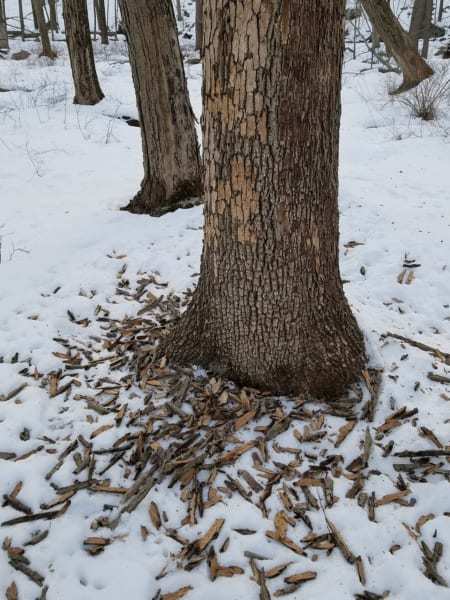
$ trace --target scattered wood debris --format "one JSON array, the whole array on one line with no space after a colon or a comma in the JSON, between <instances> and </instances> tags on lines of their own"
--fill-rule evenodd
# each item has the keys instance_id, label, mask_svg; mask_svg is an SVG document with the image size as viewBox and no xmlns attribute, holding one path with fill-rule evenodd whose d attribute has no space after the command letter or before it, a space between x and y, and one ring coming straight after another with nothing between
<instances>
[{"instance_id":1,"label":"scattered wood debris","mask_svg":"<svg viewBox=\"0 0 450 600\"><path fill-rule=\"evenodd\" d=\"M316 571L306 570L289 573L292 562L284 562L266 570L257 564L270 558L247 549L242 552L250 566L224 564L222 556L235 540L254 537L257 528L229 526L223 517L204 525L209 511L235 495L258 508L263 518L274 523L266 533L267 539L313 561L338 549L364 587L367 582L363 557L353 553L338 527L324 514L325 532L316 529L322 506L326 510L341 501L336 494L338 479L345 483L345 502L354 502L364 509L374 525L384 517L382 507L393 503L411 507L414 481L426 481L428 476L443 476L450 481L450 469L444 468L450 451L432 430L418 424L419 410L392 405L392 413L381 423L375 422L381 382L380 370L368 370L363 375L370 398L362 410L357 406L366 392L357 388L353 397L326 404L303 398L283 399L215 377L195 374L191 369L173 367L158 356L158 347L179 315L183 302L177 295L157 292L167 286L155 276L143 274L132 291L124 265L118 273L117 293L142 305L135 318L112 319L108 309L98 305L95 318L104 333L89 340L56 338L63 350L54 354L61 362L61 369L38 378L55 403L72 397L85 408L89 434L62 440L39 438L40 444L21 455L6 450L0 453L0 460L21 461L43 452L56 456L45 478L55 493L36 511L25 502L22 481L3 494L3 507L21 514L2 522L2 527L56 519L68 511L73 497L81 491L112 496L115 500L90 524L94 534L83 541L83 549L92 557L106 551L116 538L112 533L124 513L131 513L144 502L149 515L139 528L143 541L155 534L173 539L181 546L173 558L177 569L191 571L205 564L212 580L248 575L258 584L260 600L292 594L309 581L318 578ZM42 588L42 599L46 595L45 577L33 569L25 555L25 547L37 545L49 535L48 529L36 531L20 549L7 542L4 546L11 565ZM157 503L151 491L164 481L177 494L184 507L181 525L195 528L195 536L182 535L171 524L162 502ZM418 433L432 444L433 449L395 451L394 441L383 441L400 427L413 423ZM381 474L370 466L376 452L400 474L392 492L382 495L373 491L374 476ZM426 576L439 585L447 585L436 569L444 548L437 541L432 552L425 543L421 546ZM449 354L395 334L385 334L425 351L449 365ZM185 585L178 590L156 593L155 600L179 600L193 589ZM414 528L404 524L412 540L419 541L422 527L436 515L420 516ZM18 397L28 384L22 383L0 399L5 402ZM389 596L366 591L354 597L363 600L380 600ZM68 319L84 328L90 323L68 311ZM429 378L441 384L450 382L447 377L430 372ZM300 522L308 533L300 539L293 531ZM349 457L338 453L350 446L358 450ZM14 599L18 588L11 582L8 600ZM162 580L169 571L166 566L157 577ZM401 547L393 544L390 549L392 555ZM65 485L54 483L65 475ZM348 248L359 245L350 241ZM362 426L360 416L367 420Z\"/></svg>"}]
</instances>

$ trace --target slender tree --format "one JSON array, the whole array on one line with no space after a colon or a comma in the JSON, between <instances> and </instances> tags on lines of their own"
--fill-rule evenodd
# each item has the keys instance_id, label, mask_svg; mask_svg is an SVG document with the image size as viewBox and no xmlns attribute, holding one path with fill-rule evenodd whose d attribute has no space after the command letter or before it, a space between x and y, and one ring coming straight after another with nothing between
<instances>
[{"instance_id":1,"label":"slender tree","mask_svg":"<svg viewBox=\"0 0 450 600\"><path fill-rule=\"evenodd\" d=\"M199 282L191 303L163 348L172 360L205 366L250 385L280 393L306 393L335 397L359 377L365 364L363 339L345 297L339 271L338 250L338 163L344 0L291 0L283 2L249 2L245 0L204 0L204 130L205 208L204 243Z\"/></svg>"},{"instance_id":2,"label":"slender tree","mask_svg":"<svg viewBox=\"0 0 450 600\"><path fill-rule=\"evenodd\" d=\"M25 39L25 25L23 8L23 4L22 0L18 0L19 17L21 36L23 42Z\"/></svg>"},{"instance_id":3,"label":"slender tree","mask_svg":"<svg viewBox=\"0 0 450 600\"><path fill-rule=\"evenodd\" d=\"M109 45L108 27L106 15L105 4L104 0L95 0L95 5L99 28L100 32L101 42L104 45Z\"/></svg>"},{"instance_id":4,"label":"slender tree","mask_svg":"<svg viewBox=\"0 0 450 600\"><path fill-rule=\"evenodd\" d=\"M32 0L33 14L36 20L40 36L42 48L41 55L46 57L52 59L56 58L56 54L52 49L48 32L48 26L46 22L44 11L43 0Z\"/></svg>"},{"instance_id":5,"label":"slender tree","mask_svg":"<svg viewBox=\"0 0 450 600\"><path fill-rule=\"evenodd\" d=\"M95 66L92 44L90 35L88 14L86 0L64 0L63 9L63 14L68 48L75 90L74 104L93 105L102 100L104 96L100 87Z\"/></svg>"},{"instance_id":6,"label":"slender tree","mask_svg":"<svg viewBox=\"0 0 450 600\"><path fill-rule=\"evenodd\" d=\"M6 13L4 0L0 0L0 49L8 49L9 47L8 37L7 30Z\"/></svg>"},{"instance_id":7,"label":"slender tree","mask_svg":"<svg viewBox=\"0 0 450 600\"><path fill-rule=\"evenodd\" d=\"M172 0L136 0L132 2L120 0L123 21L128 41L130 59L141 125L144 165L144 178L139 192L126 208L132 212L158 215L181 206L188 200L201 194L201 172L194 117L189 99L182 58L178 38Z\"/></svg>"},{"instance_id":8,"label":"slender tree","mask_svg":"<svg viewBox=\"0 0 450 600\"><path fill-rule=\"evenodd\" d=\"M384 42L389 52L393 55L403 74L403 81L400 87L392 93L398 94L414 87L422 81L433 74L433 70L418 53L413 40L409 34L403 28L390 7L390 3L385 0L361 0L363 7L376 30Z\"/></svg>"}]
</instances>

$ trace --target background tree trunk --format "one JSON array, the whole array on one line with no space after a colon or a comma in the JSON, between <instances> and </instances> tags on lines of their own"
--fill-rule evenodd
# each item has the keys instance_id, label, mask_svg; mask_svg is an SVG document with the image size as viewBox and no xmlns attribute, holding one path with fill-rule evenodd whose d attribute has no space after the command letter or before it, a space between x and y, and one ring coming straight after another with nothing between
<instances>
[{"instance_id":1,"label":"background tree trunk","mask_svg":"<svg viewBox=\"0 0 450 600\"><path fill-rule=\"evenodd\" d=\"M444 11L444 0L440 0L438 14L437 20L440 22L442 20Z\"/></svg>"},{"instance_id":2,"label":"background tree trunk","mask_svg":"<svg viewBox=\"0 0 450 600\"><path fill-rule=\"evenodd\" d=\"M32 8L32 12L34 28L35 30L39 30L39 26L37 17L36 13L35 4L34 0L31 1Z\"/></svg>"},{"instance_id":3,"label":"background tree trunk","mask_svg":"<svg viewBox=\"0 0 450 600\"><path fill-rule=\"evenodd\" d=\"M335 396L360 376L364 363L363 340L343 292L338 259L338 163L344 0L271 2L204 0L204 128L205 210L204 243L199 283L190 305L165 348L169 357L181 362L204 365L251 386L283 393L306 393Z\"/></svg>"},{"instance_id":4,"label":"background tree trunk","mask_svg":"<svg viewBox=\"0 0 450 600\"><path fill-rule=\"evenodd\" d=\"M93 105L102 100L104 96L99 84L96 71L90 34L89 23L86 0L64 0L63 9L66 36L70 59L75 90L74 104Z\"/></svg>"},{"instance_id":5,"label":"background tree trunk","mask_svg":"<svg viewBox=\"0 0 450 600\"><path fill-rule=\"evenodd\" d=\"M196 50L200 51L200 54L202 54L202 48L203 26L203 0L196 0L196 20L195 24L196 28L195 30L196 34Z\"/></svg>"},{"instance_id":6,"label":"background tree trunk","mask_svg":"<svg viewBox=\"0 0 450 600\"><path fill-rule=\"evenodd\" d=\"M433 9L433 0L415 0L413 7L409 32L415 44L417 50L419 47L419 40L423 38L424 42L422 49L422 57L426 58L428 54L428 49Z\"/></svg>"},{"instance_id":7,"label":"background tree trunk","mask_svg":"<svg viewBox=\"0 0 450 600\"><path fill-rule=\"evenodd\" d=\"M56 54L52 49L48 33L48 27L46 22L44 13L43 0L32 0L32 4L34 13L36 19L41 40L42 48L41 55L52 59L56 58Z\"/></svg>"},{"instance_id":8,"label":"background tree trunk","mask_svg":"<svg viewBox=\"0 0 450 600\"><path fill-rule=\"evenodd\" d=\"M177 21L182 21L183 19L181 4L181 0L176 0L176 7L177 17Z\"/></svg>"},{"instance_id":9,"label":"background tree trunk","mask_svg":"<svg viewBox=\"0 0 450 600\"><path fill-rule=\"evenodd\" d=\"M414 2L411 17L409 32L411 37L416 45L416 49L418 49L419 40L422 36L424 26L426 10L426 5L428 2L428 0L414 0Z\"/></svg>"},{"instance_id":10,"label":"background tree trunk","mask_svg":"<svg viewBox=\"0 0 450 600\"><path fill-rule=\"evenodd\" d=\"M158 215L176 208L190 198L201 195L201 172L194 117L189 99L182 58L178 38L172 0L136 0L132 2L121 0L120 6L128 41L130 59L141 125L144 165L144 179L139 192L126 208L132 212Z\"/></svg>"},{"instance_id":11,"label":"background tree trunk","mask_svg":"<svg viewBox=\"0 0 450 600\"><path fill-rule=\"evenodd\" d=\"M7 28L6 16L5 5L4 0L0 0L0 49L8 49L9 47Z\"/></svg>"},{"instance_id":12,"label":"background tree trunk","mask_svg":"<svg viewBox=\"0 0 450 600\"><path fill-rule=\"evenodd\" d=\"M409 35L403 28L391 10L389 2L382 0L362 0L362 5L373 25L379 34L388 49L394 57L403 74L403 83L394 93L400 93L414 87L434 73L430 66L419 55L412 39Z\"/></svg>"},{"instance_id":13,"label":"background tree trunk","mask_svg":"<svg viewBox=\"0 0 450 600\"><path fill-rule=\"evenodd\" d=\"M19 16L19 17L21 36L22 41L26 40L25 39L25 25L23 8L23 4L22 0L18 0Z\"/></svg>"},{"instance_id":14,"label":"background tree trunk","mask_svg":"<svg viewBox=\"0 0 450 600\"><path fill-rule=\"evenodd\" d=\"M57 11L56 4L56 0L48 0L49 8L50 27L53 32L59 32L59 27Z\"/></svg>"},{"instance_id":15,"label":"background tree trunk","mask_svg":"<svg viewBox=\"0 0 450 600\"><path fill-rule=\"evenodd\" d=\"M433 0L426 0L424 20L422 38L423 36L423 43L422 47L421 56L426 59L428 57L429 47L433 17Z\"/></svg>"},{"instance_id":16,"label":"background tree trunk","mask_svg":"<svg viewBox=\"0 0 450 600\"><path fill-rule=\"evenodd\" d=\"M105 5L104 0L95 0L96 13L97 15L99 30L100 30L101 42L104 46L109 44L108 28L106 16Z\"/></svg>"}]
</instances>

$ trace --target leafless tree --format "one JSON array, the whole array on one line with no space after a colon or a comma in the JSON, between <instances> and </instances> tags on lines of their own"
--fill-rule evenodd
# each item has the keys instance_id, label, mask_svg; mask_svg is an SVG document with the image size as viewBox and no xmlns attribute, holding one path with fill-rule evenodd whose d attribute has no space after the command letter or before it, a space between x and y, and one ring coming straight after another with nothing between
<instances>
[{"instance_id":1,"label":"leafless tree","mask_svg":"<svg viewBox=\"0 0 450 600\"><path fill-rule=\"evenodd\" d=\"M383 0L361 0L363 7L372 23L373 26L398 64L403 74L403 84L392 93L400 93L414 87L429 76L433 74L433 70L418 53L413 40L407 31L405 31L391 9L390 3Z\"/></svg>"},{"instance_id":2,"label":"leafless tree","mask_svg":"<svg viewBox=\"0 0 450 600\"><path fill-rule=\"evenodd\" d=\"M51 46L48 30L48 26L46 22L44 11L43 0L32 0L33 12L35 16L40 36L42 48L41 55L52 59L56 58L56 54Z\"/></svg>"},{"instance_id":3,"label":"leafless tree","mask_svg":"<svg viewBox=\"0 0 450 600\"><path fill-rule=\"evenodd\" d=\"M109 45L108 27L104 0L95 0L95 6L98 23L100 32L101 42L104 45Z\"/></svg>"},{"instance_id":4,"label":"leafless tree","mask_svg":"<svg viewBox=\"0 0 450 600\"><path fill-rule=\"evenodd\" d=\"M141 125L144 166L144 178L139 192L126 208L133 212L158 215L182 205L186 201L201 194L201 172L198 146L195 128L195 120L189 99L172 0L136 0L132 2L121 0L121 10L128 41L130 59Z\"/></svg>"},{"instance_id":5,"label":"leafless tree","mask_svg":"<svg viewBox=\"0 0 450 600\"><path fill-rule=\"evenodd\" d=\"M95 66L92 44L90 34L88 14L86 0L65 0L63 6L63 12L67 42L69 53L75 90L74 104L93 105L102 100L104 96L100 87Z\"/></svg>"}]
</instances>

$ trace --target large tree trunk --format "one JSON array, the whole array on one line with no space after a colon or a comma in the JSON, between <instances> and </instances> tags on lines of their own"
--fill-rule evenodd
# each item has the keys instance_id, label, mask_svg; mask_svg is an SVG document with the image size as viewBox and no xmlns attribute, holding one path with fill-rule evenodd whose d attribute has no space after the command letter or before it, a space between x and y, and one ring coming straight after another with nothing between
<instances>
[{"instance_id":1,"label":"large tree trunk","mask_svg":"<svg viewBox=\"0 0 450 600\"><path fill-rule=\"evenodd\" d=\"M101 42L104 46L109 44L108 29L104 0L95 0L96 11L100 33L101 38Z\"/></svg>"},{"instance_id":2,"label":"large tree trunk","mask_svg":"<svg viewBox=\"0 0 450 600\"><path fill-rule=\"evenodd\" d=\"M8 49L9 47L7 28L6 16L5 5L4 0L0 0L0 49Z\"/></svg>"},{"instance_id":3,"label":"large tree trunk","mask_svg":"<svg viewBox=\"0 0 450 600\"><path fill-rule=\"evenodd\" d=\"M92 45L90 34L89 23L86 0L64 0L63 9L66 36L70 59L75 90L74 104L93 105L102 100L104 96L100 87L96 71Z\"/></svg>"},{"instance_id":4,"label":"large tree trunk","mask_svg":"<svg viewBox=\"0 0 450 600\"><path fill-rule=\"evenodd\" d=\"M433 70L418 53L413 40L408 33L404 30L392 11L389 3L384 0L362 0L362 5L373 25L384 42L387 48L394 57L403 74L403 81L400 87L392 93L398 94L412 88L428 77L433 74Z\"/></svg>"},{"instance_id":5,"label":"large tree trunk","mask_svg":"<svg viewBox=\"0 0 450 600\"><path fill-rule=\"evenodd\" d=\"M310 393L318 396L339 394L360 376L365 361L363 339L343 292L338 259L338 163L344 0L263 2L204 0L204 130L205 208L204 244L199 282L191 303L164 349L173 360L205 366L252 386L281 393Z\"/></svg>"},{"instance_id":6,"label":"large tree trunk","mask_svg":"<svg viewBox=\"0 0 450 600\"><path fill-rule=\"evenodd\" d=\"M196 50L199 50L202 54L202 48L203 26L203 0L196 0L196 19L195 23L196 45Z\"/></svg>"},{"instance_id":7,"label":"large tree trunk","mask_svg":"<svg viewBox=\"0 0 450 600\"><path fill-rule=\"evenodd\" d=\"M144 178L139 192L126 208L132 212L159 215L183 205L187 200L201 195L201 172L198 146L195 128L195 120L189 99L181 52L179 45L172 0L136 0L132 2L121 0L120 4L124 26L127 34L130 59L141 125L144 166Z\"/></svg>"},{"instance_id":8,"label":"large tree trunk","mask_svg":"<svg viewBox=\"0 0 450 600\"><path fill-rule=\"evenodd\" d=\"M44 13L43 0L32 0L33 13L37 22L39 32L41 41L42 48L41 55L52 59L56 58L56 54L53 50L51 46L50 39L48 33L48 27L46 22Z\"/></svg>"}]
</instances>

